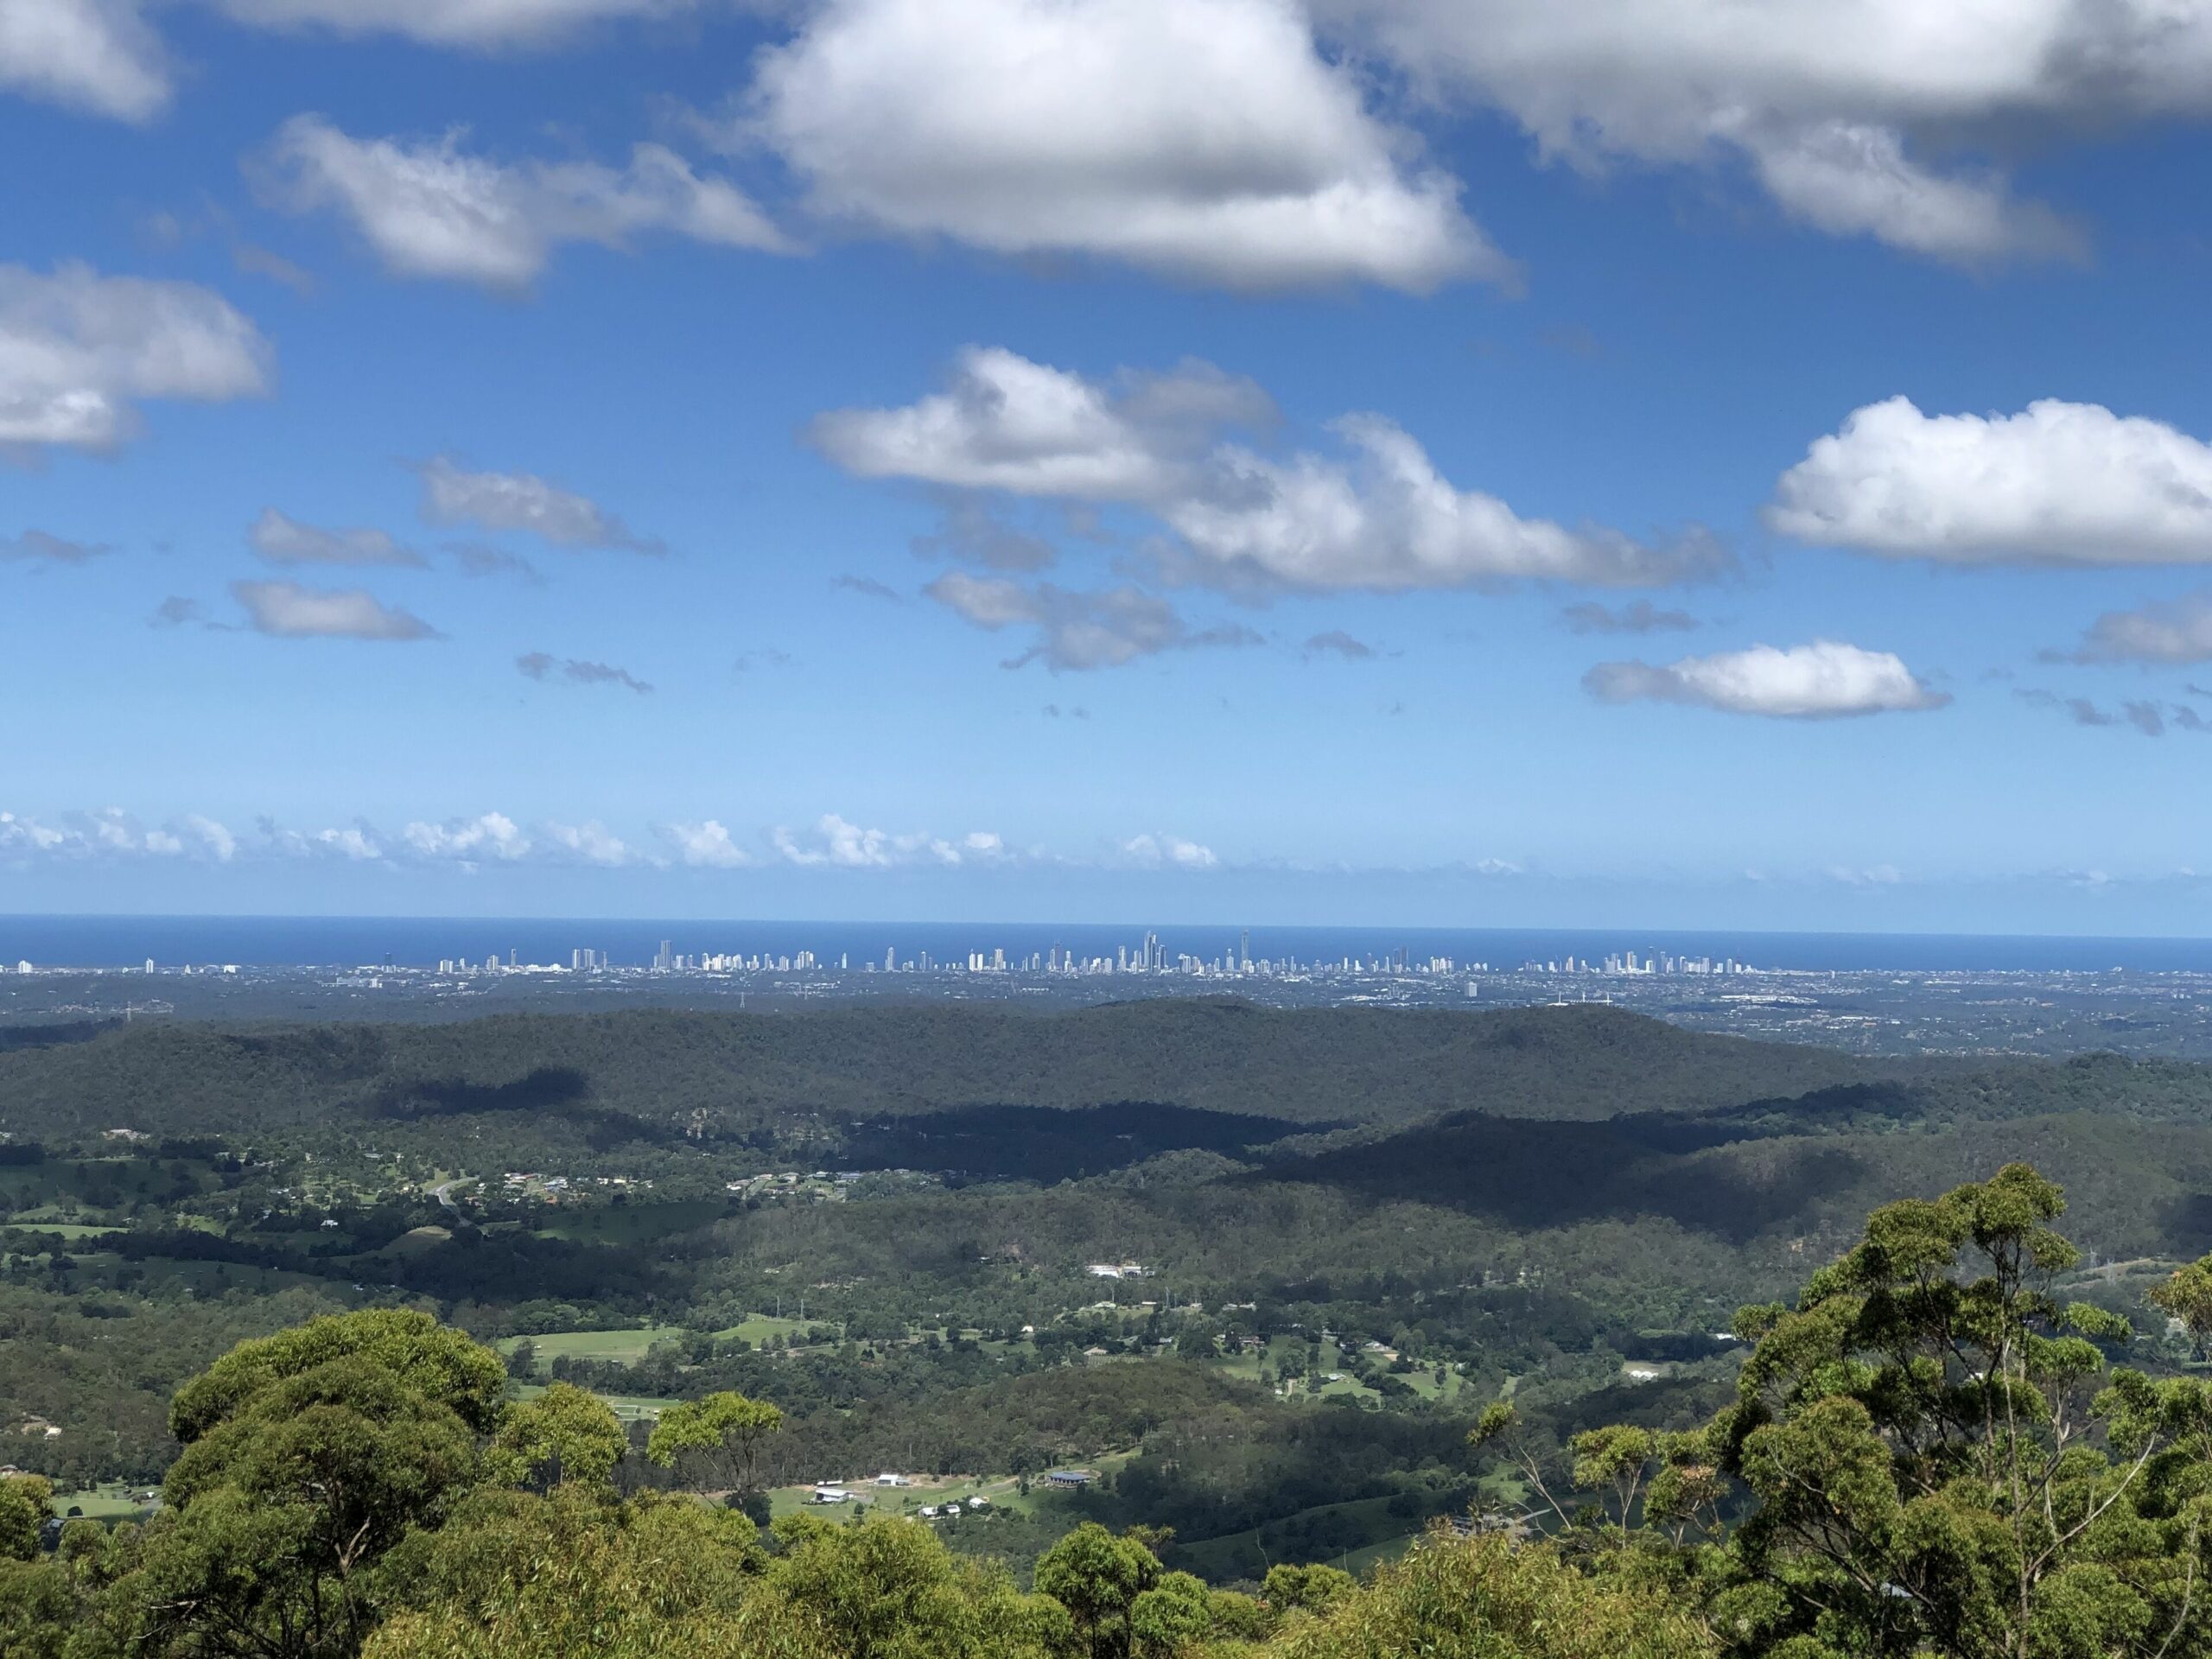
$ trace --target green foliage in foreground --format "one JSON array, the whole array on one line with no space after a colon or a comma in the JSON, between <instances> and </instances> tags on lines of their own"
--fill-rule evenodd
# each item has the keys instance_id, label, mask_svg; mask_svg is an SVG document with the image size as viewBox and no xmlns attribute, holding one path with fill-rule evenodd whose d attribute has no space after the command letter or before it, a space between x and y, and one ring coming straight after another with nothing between
<instances>
[{"instance_id":1,"label":"green foliage in foreground","mask_svg":"<svg viewBox=\"0 0 2212 1659\"><path fill-rule=\"evenodd\" d=\"M2020 1164L1985 1183L1885 1206L1871 1216L1859 1244L1808 1282L1797 1302L1739 1313L1738 1333L1758 1343L1740 1372L1738 1398L1702 1430L1675 1435L1607 1427L1573 1439L1571 1483L1599 1494L1599 1506L1573 1513L1538 1460L1514 1449L1512 1412L1493 1406L1474 1431L1477 1441L1504 1443L1597 1575L1669 1581L1726 1653L1804 1659L1930 1654L2074 1659L2212 1653L2212 1601L2203 1592L2212 1503L2212 1385L2190 1376L2158 1381L2108 1364L2105 1351L2129 1340L2126 1322L2089 1304L2059 1305L2047 1287L2077 1255L2050 1224L2064 1208L2059 1189ZM2212 1262L2176 1274L2169 1298L2189 1295Z\"/></svg>"},{"instance_id":2,"label":"green foliage in foreground","mask_svg":"<svg viewBox=\"0 0 2212 1659\"><path fill-rule=\"evenodd\" d=\"M1473 1437L1485 1453L1503 1447L1553 1522L1548 1538L1439 1534L1362 1582L1325 1567L1279 1567L1249 1597L1162 1567L1160 1532L1079 1525L1041 1556L1027 1592L998 1564L955 1555L926 1525L871 1514L839 1523L798 1513L761 1534L744 1513L679 1491L620 1499L610 1482L624 1440L607 1407L573 1387L512 1404L495 1355L420 1313L340 1315L240 1346L178 1393L171 1419L185 1450L168 1475L163 1510L143 1528L74 1522L49 1541L45 1482L0 1482L0 1652L16 1659L548 1659L582 1652L627 1659L1378 1659L1408 1653L1464 1659L2202 1659L2212 1653L2212 1383L2115 1370L2105 1354L2130 1335L2113 1314L2054 1300L2048 1283L2074 1263L2057 1188L2018 1164L1985 1183L1878 1210L1854 1249L1813 1277L1795 1304L1745 1309L1738 1330L1751 1343L1734 1400L1702 1429L1675 1433L1619 1424L1576 1435L1563 1465L1523 1445L1510 1407L1487 1410ZM656 1440L651 1460L741 1497L761 1445L781 1429L774 1409L733 1393L703 1399ZM2212 1260L2176 1275L2162 1300L2186 1309L2212 1274Z\"/></svg>"}]
</instances>

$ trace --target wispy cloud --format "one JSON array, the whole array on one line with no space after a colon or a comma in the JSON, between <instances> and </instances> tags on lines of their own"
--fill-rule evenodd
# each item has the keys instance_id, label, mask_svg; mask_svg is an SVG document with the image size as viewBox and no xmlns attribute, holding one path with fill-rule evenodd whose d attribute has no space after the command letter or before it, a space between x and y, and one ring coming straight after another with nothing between
<instances>
[{"instance_id":1,"label":"wispy cloud","mask_svg":"<svg viewBox=\"0 0 2212 1659\"><path fill-rule=\"evenodd\" d=\"M1024 573L1047 569L1056 562L1057 553L1051 541L1009 523L984 502L971 496L954 494L944 504L940 529L935 533L915 538L911 546L917 556L967 563L994 571Z\"/></svg>"},{"instance_id":2,"label":"wispy cloud","mask_svg":"<svg viewBox=\"0 0 2212 1659\"><path fill-rule=\"evenodd\" d=\"M493 532L523 531L563 548L615 550L656 555L666 552L665 544L656 537L639 536L618 517L583 495L557 486L535 474L465 470L443 455L423 463L416 469L422 484L421 515L426 523L441 526L469 525Z\"/></svg>"},{"instance_id":3,"label":"wispy cloud","mask_svg":"<svg viewBox=\"0 0 2212 1659\"><path fill-rule=\"evenodd\" d=\"M1006 577L978 577L957 569L939 577L925 589L925 594L979 628L995 632L1008 626L1024 626L1033 631L1033 644L1004 664L1011 669L1039 660L1051 670L1079 671L1116 666L1165 652L1259 644L1261 636L1241 625L1192 629L1168 601L1130 586L1096 591L1070 590L1048 582L1026 584Z\"/></svg>"},{"instance_id":4,"label":"wispy cloud","mask_svg":"<svg viewBox=\"0 0 2212 1659\"><path fill-rule=\"evenodd\" d=\"M2170 728L2200 733L2212 731L2212 723L2187 705L2145 699L2124 700L2110 709L2088 697L2061 696L2044 689L2030 688L2015 690L2014 696L2031 706L2062 712L2075 725L2090 728L2132 730L2151 739L2164 736Z\"/></svg>"},{"instance_id":5,"label":"wispy cloud","mask_svg":"<svg viewBox=\"0 0 2212 1659\"><path fill-rule=\"evenodd\" d=\"M516 658L516 667L524 677L542 682L556 678L575 684L614 684L639 694L651 694L654 689L652 684L639 680L625 669L601 663L575 658L561 659L543 652L533 652Z\"/></svg>"},{"instance_id":6,"label":"wispy cloud","mask_svg":"<svg viewBox=\"0 0 2212 1659\"><path fill-rule=\"evenodd\" d=\"M1645 634L1656 632L1694 631L1700 625L1696 618L1681 609L1662 609L1648 599L1640 598L1617 608L1592 601L1565 607L1560 616L1570 631L1578 634Z\"/></svg>"},{"instance_id":7,"label":"wispy cloud","mask_svg":"<svg viewBox=\"0 0 2212 1659\"><path fill-rule=\"evenodd\" d=\"M509 575L534 585L543 585L544 577L529 560L513 553L480 542L448 543L446 549L463 575L474 578Z\"/></svg>"},{"instance_id":8,"label":"wispy cloud","mask_svg":"<svg viewBox=\"0 0 2212 1659\"><path fill-rule=\"evenodd\" d=\"M2088 626L2080 645L2072 651L2044 652L2044 659L2086 664L2132 663L2158 664L2191 664L2212 660L2212 591L2196 591L2175 599L2149 602L2135 609L2105 612Z\"/></svg>"},{"instance_id":9,"label":"wispy cloud","mask_svg":"<svg viewBox=\"0 0 2212 1659\"><path fill-rule=\"evenodd\" d=\"M698 173L679 155L660 144L638 143L622 169L584 162L504 163L467 151L458 129L434 139L355 138L318 115L302 115L284 124L253 167L270 200L298 212L332 208L345 215L388 270L399 276L455 279L507 291L525 289L540 275L556 246L573 242L620 248L649 232L760 251L789 251L791 245L751 199L726 180Z\"/></svg>"},{"instance_id":10,"label":"wispy cloud","mask_svg":"<svg viewBox=\"0 0 2212 1659\"><path fill-rule=\"evenodd\" d=\"M162 601L149 620L149 626L157 628L172 628L190 626L211 626L200 601L186 596L170 595Z\"/></svg>"},{"instance_id":11,"label":"wispy cloud","mask_svg":"<svg viewBox=\"0 0 2212 1659\"><path fill-rule=\"evenodd\" d=\"M1309 658L1325 655L1333 655L1347 660L1366 661L1375 658L1378 654L1375 648L1342 630L1332 630L1309 637L1302 648L1303 654Z\"/></svg>"},{"instance_id":12,"label":"wispy cloud","mask_svg":"<svg viewBox=\"0 0 2212 1659\"><path fill-rule=\"evenodd\" d=\"M326 529L296 520L273 507L266 507L248 530L247 540L253 551L265 562L281 565L320 564L423 567L427 563L418 552L400 543L385 531L372 528Z\"/></svg>"},{"instance_id":13,"label":"wispy cloud","mask_svg":"<svg viewBox=\"0 0 2212 1659\"><path fill-rule=\"evenodd\" d=\"M264 276L280 283L302 296L314 295L317 285L312 275L296 264L271 251L254 244L240 242L234 245L232 251L233 266L243 274Z\"/></svg>"},{"instance_id":14,"label":"wispy cloud","mask_svg":"<svg viewBox=\"0 0 2212 1659\"><path fill-rule=\"evenodd\" d=\"M109 545L72 541L33 528L13 538L0 537L0 561L59 564L80 564L114 550Z\"/></svg>"}]
</instances>

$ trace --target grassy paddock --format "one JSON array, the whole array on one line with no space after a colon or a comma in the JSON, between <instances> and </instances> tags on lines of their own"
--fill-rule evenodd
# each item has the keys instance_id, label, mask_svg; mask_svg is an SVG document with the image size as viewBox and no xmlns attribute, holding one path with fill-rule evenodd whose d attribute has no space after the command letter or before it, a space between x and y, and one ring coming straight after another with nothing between
<instances>
[{"instance_id":1,"label":"grassy paddock","mask_svg":"<svg viewBox=\"0 0 2212 1659\"><path fill-rule=\"evenodd\" d=\"M497 1345L502 1355L512 1352L524 1341L533 1344L541 1371L558 1357L632 1363L641 1359L655 1342L680 1338L683 1328L669 1325L632 1329L558 1332L500 1339Z\"/></svg>"}]
</instances>

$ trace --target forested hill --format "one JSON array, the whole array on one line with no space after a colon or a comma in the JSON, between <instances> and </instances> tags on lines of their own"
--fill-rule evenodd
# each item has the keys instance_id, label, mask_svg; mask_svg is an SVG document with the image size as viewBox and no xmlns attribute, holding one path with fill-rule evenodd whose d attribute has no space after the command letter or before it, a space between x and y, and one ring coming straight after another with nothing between
<instances>
[{"instance_id":1,"label":"forested hill","mask_svg":"<svg viewBox=\"0 0 2212 1659\"><path fill-rule=\"evenodd\" d=\"M1293 1125L1404 1125L1452 1111L1571 1120L1729 1108L1928 1070L1859 1060L1837 1052L1701 1034L1599 1005L1461 1013L1347 1009L1270 1011L1231 1000L1160 999L1050 1014L947 1006L762 1014L651 1011L595 1015L511 1016L449 1025L332 1026L237 1029L173 1023L136 1026L81 1041L0 1052L0 1127L26 1139L117 1126L165 1135L250 1132L293 1125L530 1111L576 1116L639 1130L683 1125L727 1133L800 1113L845 1122L1000 1104L1070 1108L1139 1102L1263 1116Z\"/></svg>"}]
</instances>

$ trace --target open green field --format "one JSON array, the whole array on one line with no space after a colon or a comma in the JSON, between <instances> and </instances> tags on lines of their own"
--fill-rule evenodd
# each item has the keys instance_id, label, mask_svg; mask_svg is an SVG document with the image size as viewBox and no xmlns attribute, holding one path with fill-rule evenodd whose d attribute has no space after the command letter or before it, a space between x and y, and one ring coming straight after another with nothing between
<instances>
[{"instance_id":1,"label":"open green field","mask_svg":"<svg viewBox=\"0 0 2212 1659\"><path fill-rule=\"evenodd\" d=\"M978 1496L987 1498L994 1510L1024 1515L1033 1513L1039 1501L1051 1494L1040 1479L1027 1495L1020 1491L1019 1480L1012 1475L911 1476L913 1484L900 1488L879 1488L874 1484L878 1471L871 1470L822 1478L830 1484L842 1479L855 1495L855 1503L820 1507L819 1513L848 1512L855 1506L878 1508L887 1514L915 1515L924 1507L966 1501ZM775 1489L770 1493L772 1513L779 1516L810 1506L811 1484ZM1134 1453L1124 1452L1087 1459L1081 1465L1105 1476L1128 1464Z\"/></svg>"},{"instance_id":2,"label":"open green field","mask_svg":"<svg viewBox=\"0 0 2212 1659\"><path fill-rule=\"evenodd\" d=\"M870 1508L889 1515L917 1516L921 1509L957 1502L964 1505L969 1498L980 1496L988 1499L993 1507L1027 1514L1031 1501L1021 1495L1013 1477L916 1478L914 1485L900 1488L878 1488L872 1472L849 1488L856 1494L853 1503L832 1506L812 1505L813 1487L805 1485L779 1488L770 1492L772 1513L777 1516L813 1507L823 1513L848 1512L855 1508Z\"/></svg>"},{"instance_id":3,"label":"open green field","mask_svg":"<svg viewBox=\"0 0 2212 1659\"><path fill-rule=\"evenodd\" d=\"M133 1488L121 1484L109 1483L92 1489L55 1492L51 1508L56 1516L69 1516L73 1510L86 1518L106 1521L132 1518L149 1512L152 1505L136 1501L133 1491L152 1490L147 1487Z\"/></svg>"},{"instance_id":4,"label":"open green field","mask_svg":"<svg viewBox=\"0 0 2212 1659\"><path fill-rule=\"evenodd\" d=\"M124 1230L115 1226L60 1222L18 1217L0 1223L0 1226L19 1228L25 1230L58 1236L66 1240L74 1240L114 1233Z\"/></svg>"},{"instance_id":5,"label":"open green field","mask_svg":"<svg viewBox=\"0 0 2212 1659\"><path fill-rule=\"evenodd\" d=\"M1320 1359L1313 1375L1300 1377L1296 1386L1300 1395L1319 1398L1348 1396L1364 1403L1379 1402L1381 1395L1350 1376L1351 1355L1332 1339L1320 1344ZM1249 1347L1243 1354L1222 1358L1216 1363L1230 1374L1256 1382L1263 1363L1280 1376L1286 1363L1305 1366L1313 1350L1304 1339L1290 1335L1276 1335L1264 1351ZM1340 1380L1330 1382L1320 1380L1332 1373L1341 1373Z\"/></svg>"},{"instance_id":6,"label":"open green field","mask_svg":"<svg viewBox=\"0 0 2212 1659\"><path fill-rule=\"evenodd\" d=\"M1465 1376L1454 1370L1447 1370L1444 1381L1440 1385L1434 1377L1433 1366L1421 1366L1410 1373L1403 1374L1402 1378L1425 1401L1452 1402L1458 1401L1466 1384Z\"/></svg>"},{"instance_id":7,"label":"open green field","mask_svg":"<svg viewBox=\"0 0 2212 1659\"><path fill-rule=\"evenodd\" d=\"M499 1339L495 1345L504 1356L526 1340L534 1345L539 1373L543 1374L556 1358L565 1357L623 1363L637 1363L655 1343L677 1339L685 1334L684 1328L671 1325L611 1330L565 1332ZM711 1333L717 1340L743 1340L757 1345L772 1336L785 1339L804 1339L808 1331L826 1328L814 1323L753 1314L737 1325Z\"/></svg>"},{"instance_id":8,"label":"open green field","mask_svg":"<svg viewBox=\"0 0 2212 1659\"><path fill-rule=\"evenodd\" d=\"M681 1326L657 1325L633 1329L559 1332L500 1339L496 1347L505 1356L525 1341L533 1344L541 1372L556 1358L563 1357L629 1363L640 1360L655 1342L677 1339L684 1334Z\"/></svg>"}]
</instances>

